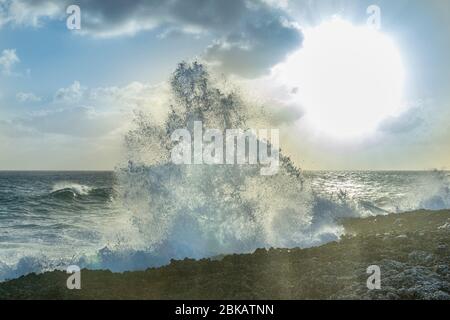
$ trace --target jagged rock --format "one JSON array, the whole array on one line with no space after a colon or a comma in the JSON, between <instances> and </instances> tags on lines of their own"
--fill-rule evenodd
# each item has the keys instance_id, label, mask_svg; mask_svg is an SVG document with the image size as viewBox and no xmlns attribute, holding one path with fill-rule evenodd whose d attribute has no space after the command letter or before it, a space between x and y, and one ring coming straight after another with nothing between
<instances>
[{"instance_id":1,"label":"jagged rock","mask_svg":"<svg viewBox=\"0 0 450 320\"><path fill-rule=\"evenodd\" d=\"M448 284L440 279L440 277L435 273L423 267L412 267L384 280L388 283L398 288L401 298L410 299L418 299L433 300L439 298L443 298L445 293L444 290L448 290Z\"/></svg>"},{"instance_id":2,"label":"jagged rock","mask_svg":"<svg viewBox=\"0 0 450 320\"><path fill-rule=\"evenodd\" d=\"M448 265L438 265L434 267L434 272L436 272L438 274L446 276L450 275L450 269Z\"/></svg>"},{"instance_id":3,"label":"jagged rock","mask_svg":"<svg viewBox=\"0 0 450 320\"><path fill-rule=\"evenodd\" d=\"M439 230L449 230L450 232L450 223L445 223L445 224L438 227Z\"/></svg>"},{"instance_id":4,"label":"jagged rock","mask_svg":"<svg viewBox=\"0 0 450 320\"><path fill-rule=\"evenodd\" d=\"M438 291L434 293L432 297L433 300L448 300L450 299L450 295L447 293L442 291Z\"/></svg>"},{"instance_id":5,"label":"jagged rock","mask_svg":"<svg viewBox=\"0 0 450 320\"><path fill-rule=\"evenodd\" d=\"M422 265L428 265L434 261L434 257L433 254L422 251L412 251L408 256L408 258L412 263Z\"/></svg>"}]
</instances>

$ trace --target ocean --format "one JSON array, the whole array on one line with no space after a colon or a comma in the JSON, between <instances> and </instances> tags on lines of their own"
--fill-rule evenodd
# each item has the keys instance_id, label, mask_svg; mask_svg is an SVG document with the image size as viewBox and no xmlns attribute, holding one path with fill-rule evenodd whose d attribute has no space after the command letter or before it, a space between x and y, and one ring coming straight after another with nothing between
<instances>
[{"instance_id":1,"label":"ocean","mask_svg":"<svg viewBox=\"0 0 450 320\"><path fill-rule=\"evenodd\" d=\"M162 203L156 203L154 211L138 204L146 199L146 193L156 195L152 184L158 184L158 180L145 184L127 185L119 172L0 172L0 280L12 279L28 273L59 269L63 269L72 264L94 269L109 269L113 271L140 270L169 263L170 259L199 258L236 252L249 252L261 246L309 247L338 240L343 232L337 218L393 214L420 209L437 210L450 208L450 172L439 171L419 172L351 172L304 172L306 208L297 208L303 217L300 224L290 223L291 215L271 216L258 214L258 210L283 210L280 206L248 211L252 216L250 220L269 220L256 224L272 230L259 237L260 227L248 231L242 219L243 212L231 211L234 215L225 221L222 216L214 220L208 212L223 210L221 203L217 203L217 207L207 208L186 201L186 209L177 208L178 216L164 214L164 210L170 211L177 201L163 193L158 194ZM184 216L184 212L201 217L194 221Z\"/></svg>"}]
</instances>

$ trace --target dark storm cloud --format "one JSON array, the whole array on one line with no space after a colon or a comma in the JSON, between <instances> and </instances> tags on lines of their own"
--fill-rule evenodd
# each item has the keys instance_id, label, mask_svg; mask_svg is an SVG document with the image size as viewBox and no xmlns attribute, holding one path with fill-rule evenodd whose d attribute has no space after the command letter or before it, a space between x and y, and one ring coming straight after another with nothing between
<instances>
[{"instance_id":1,"label":"dark storm cloud","mask_svg":"<svg viewBox=\"0 0 450 320\"><path fill-rule=\"evenodd\" d=\"M209 61L214 62L228 72L249 76L259 75L284 58L288 52L300 46L303 38L300 30L292 25L286 12L261 0L117 0L102 1L82 0L75 1L62 0L0 0L0 26L8 23L37 26L43 24L46 19L64 19L66 6L76 4L81 7L82 27L81 33L98 37L111 37L125 35L132 35L144 30L153 30L158 28L163 34L168 31L207 35L216 40L206 49L205 58Z\"/></svg>"}]
</instances>

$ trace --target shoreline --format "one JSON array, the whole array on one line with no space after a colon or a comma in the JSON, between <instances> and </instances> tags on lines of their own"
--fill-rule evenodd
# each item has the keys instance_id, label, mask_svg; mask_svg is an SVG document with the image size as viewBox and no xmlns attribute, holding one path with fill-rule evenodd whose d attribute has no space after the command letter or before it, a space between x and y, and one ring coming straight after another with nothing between
<instances>
[{"instance_id":1,"label":"shoreline","mask_svg":"<svg viewBox=\"0 0 450 320\"><path fill-rule=\"evenodd\" d=\"M339 242L331 242L318 247L302 249L258 249L254 253L227 255L219 259L212 259L171 261L170 265L139 271L116 273L106 270L81 270L81 290L68 290L65 284L69 275L61 271L55 271L38 274L31 274L0 283L0 299L194 299L388 299L450 299L450 210L436 211L419 211L366 218L349 218L341 220L346 232ZM377 264L381 270L381 290L368 290L366 284L368 276L367 267Z\"/></svg>"}]
</instances>

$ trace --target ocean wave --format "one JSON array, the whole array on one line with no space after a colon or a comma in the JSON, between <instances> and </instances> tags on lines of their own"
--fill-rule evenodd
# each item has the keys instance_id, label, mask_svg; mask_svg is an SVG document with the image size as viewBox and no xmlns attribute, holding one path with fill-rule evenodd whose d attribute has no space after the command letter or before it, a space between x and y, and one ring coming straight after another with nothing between
<instances>
[{"instance_id":1,"label":"ocean wave","mask_svg":"<svg viewBox=\"0 0 450 320\"><path fill-rule=\"evenodd\" d=\"M85 185L74 183L56 183L49 195L50 197L62 200L87 199L99 198L102 199L111 199L115 196L115 191L113 187L97 188Z\"/></svg>"},{"instance_id":2,"label":"ocean wave","mask_svg":"<svg viewBox=\"0 0 450 320\"><path fill-rule=\"evenodd\" d=\"M288 156L280 153L280 166L278 174L273 176L261 176L259 166L199 165L173 165L170 160L170 130L183 127L190 128L193 121L200 120L209 127L223 129L224 125L237 128L248 127L248 123L260 114L241 101L235 93L219 90L212 85L204 68L200 64L189 65L181 64L172 78L173 104L165 123L155 123L153 117L145 113L136 113L136 127L126 135L127 162L116 171L117 185L114 189L93 187L71 182L60 182L55 184L50 194L51 199L84 201L98 198L107 200L113 194L117 204L126 215L126 220L113 222L117 240L94 248L92 244L88 252L75 246L67 248L69 257L24 256L17 262L0 265L0 278L12 278L26 273L66 267L69 263L92 269L109 269L113 271L140 270L169 263L170 259L205 258L224 254L247 253L260 248L277 248L309 247L340 239L345 230L339 222L341 218L381 215L419 209L444 209L450 206L449 178L436 172L432 177L400 176L399 188L394 195L383 193L378 200L359 191L371 188L382 190L390 182L380 175L365 184L361 182L361 173L351 173L352 178L346 173L339 173L336 181L327 175L321 180L331 184L332 192L322 192L323 183L314 187L313 179L307 178ZM403 186L414 185L413 192L403 191ZM347 179L357 179L354 183L334 183ZM393 181L399 177L388 177Z\"/></svg>"},{"instance_id":3,"label":"ocean wave","mask_svg":"<svg viewBox=\"0 0 450 320\"><path fill-rule=\"evenodd\" d=\"M234 217L224 221L216 215L208 219L203 216L193 216L189 214L179 214L173 217L169 228L165 229L164 236L160 235L160 241L149 242L147 232L151 233L154 229L146 230L146 226L132 230L121 231L129 236L89 253L74 247L68 248L66 257L60 256L47 256L43 253L26 255L26 253L16 262L7 264L0 262L0 281L12 279L31 273L38 273L55 270L64 270L71 265L94 270L110 270L114 272L134 271L167 265L172 259L179 260L186 258L200 259L213 257L225 254L244 253L249 253L259 248L281 247L286 248L318 246L333 241L337 241L346 233L339 221L343 218L371 216L393 214L367 202L354 200L341 194L323 196L311 191L309 211L309 219L302 225L290 218L292 213L283 211L271 221L270 234L265 236L259 235L255 232L259 227L244 225ZM133 224L124 228L136 228L136 223L140 220L135 220ZM433 199L436 195L429 195L428 199Z\"/></svg>"},{"instance_id":4,"label":"ocean wave","mask_svg":"<svg viewBox=\"0 0 450 320\"><path fill-rule=\"evenodd\" d=\"M250 252L258 248L281 247L285 248L314 246L339 239L344 231L338 219L349 217L365 217L418 209L435 209L447 206L448 194L444 181L416 181L418 194L412 196L417 202L395 198L385 207L364 196L360 197L355 186L359 184L362 189L372 187L358 182L343 187L327 194L320 193L288 156L280 152L280 166L277 176L260 176L258 166L196 165L173 165L170 160L171 141L170 136L171 130L178 128L192 128L193 121L202 121L206 127L223 129L232 128L248 128L259 116L260 112L244 102L232 90L215 87L203 65L195 64L181 64L171 79L172 95L169 113L164 123L156 123L151 115L144 112L136 113L136 126L126 137L128 162L117 171L120 199L137 230L134 234L135 249L176 258L203 258L222 254L243 253ZM338 179L347 179L349 175L343 171ZM361 176L355 173L354 177L357 181ZM382 188L385 180L381 184L375 187Z\"/></svg>"},{"instance_id":5,"label":"ocean wave","mask_svg":"<svg viewBox=\"0 0 450 320\"><path fill-rule=\"evenodd\" d=\"M80 196L81 195L86 195L90 193L90 192L93 188L89 186L75 183L67 182L59 182L54 185L51 194L69 193L70 192L71 194Z\"/></svg>"},{"instance_id":6,"label":"ocean wave","mask_svg":"<svg viewBox=\"0 0 450 320\"><path fill-rule=\"evenodd\" d=\"M435 170L426 175L421 176L416 182L417 187L411 193L406 196L404 201L400 203L399 211L408 211L413 209L441 210L450 208L450 176L448 172Z\"/></svg>"}]
</instances>

